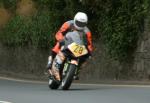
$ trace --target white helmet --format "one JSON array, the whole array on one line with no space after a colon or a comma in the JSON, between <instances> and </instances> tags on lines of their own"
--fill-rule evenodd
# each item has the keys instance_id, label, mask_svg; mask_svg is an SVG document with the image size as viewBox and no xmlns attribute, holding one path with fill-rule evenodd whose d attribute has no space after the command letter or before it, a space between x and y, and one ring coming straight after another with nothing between
<instances>
[{"instance_id":1,"label":"white helmet","mask_svg":"<svg viewBox=\"0 0 150 103\"><path fill-rule=\"evenodd\" d=\"M86 14L82 12L79 12L75 15L74 20L74 25L77 30L81 30L85 28L84 27L87 25L88 19L88 18Z\"/></svg>"}]
</instances>

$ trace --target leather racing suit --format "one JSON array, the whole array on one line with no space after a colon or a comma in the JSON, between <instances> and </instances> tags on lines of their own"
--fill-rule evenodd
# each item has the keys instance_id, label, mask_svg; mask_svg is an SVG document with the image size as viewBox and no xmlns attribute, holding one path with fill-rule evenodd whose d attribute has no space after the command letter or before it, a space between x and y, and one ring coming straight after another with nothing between
<instances>
[{"instance_id":1,"label":"leather racing suit","mask_svg":"<svg viewBox=\"0 0 150 103\"><path fill-rule=\"evenodd\" d=\"M56 34L55 36L56 40L57 41L55 46L52 48L52 57L54 58L56 54L60 51L60 41L62 41L63 40L66 33L70 31L76 30L74 26L74 21L72 20L70 20L64 23ZM91 54L93 50L92 37L91 31L87 28L89 27L84 27L84 29L79 32L85 33L86 37L86 40L88 41L86 41L89 52Z\"/></svg>"}]
</instances>

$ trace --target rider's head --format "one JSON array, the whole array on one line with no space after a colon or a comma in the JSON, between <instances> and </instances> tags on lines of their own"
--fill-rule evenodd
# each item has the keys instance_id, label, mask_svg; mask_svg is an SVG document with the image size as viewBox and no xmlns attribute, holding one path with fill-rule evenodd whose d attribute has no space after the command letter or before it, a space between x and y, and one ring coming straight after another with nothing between
<instances>
[{"instance_id":1,"label":"rider's head","mask_svg":"<svg viewBox=\"0 0 150 103\"><path fill-rule=\"evenodd\" d=\"M82 12L79 12L75 15L74 20L74 25L77 30L83 30L86 25L87 25L88 19L87 15L86 14Z\"/></svg>"}]
</instances>

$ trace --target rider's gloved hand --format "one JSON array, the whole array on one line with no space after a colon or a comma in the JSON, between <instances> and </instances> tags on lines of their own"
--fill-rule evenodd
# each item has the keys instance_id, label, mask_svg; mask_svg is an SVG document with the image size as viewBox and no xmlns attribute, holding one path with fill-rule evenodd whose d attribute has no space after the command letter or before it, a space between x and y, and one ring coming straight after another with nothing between
<instances>
[{"instance_id":1,"label":"rider's gloved hand","mask_svg":"<svg viewBox=\"0 0 150 103\"><path fill-rule=\"evenodd\" d=\"M89 52L88 56L89 54L88 59L92 59L92 53Z\"/></svg>"},{"instance_id":2,"label":"rider's gloved hand","mask_svg":"<svg viewBox=\"0 0 150 103\"><path fill-rule=\"evenodd\" d=\"M92 56L89 56L88 59L92 59Z\"/></svg>"},{"instance_id":3,"label":"rider's gloved hand","mask_svg":"<svg viewBox=\"0 0 150 103\"><path fill-rule=\"evenodd\" d=\"M66 45L65 44L65 40L60 40L62 41L59 41L60 46Z\"/></svg>"}]
</instances>

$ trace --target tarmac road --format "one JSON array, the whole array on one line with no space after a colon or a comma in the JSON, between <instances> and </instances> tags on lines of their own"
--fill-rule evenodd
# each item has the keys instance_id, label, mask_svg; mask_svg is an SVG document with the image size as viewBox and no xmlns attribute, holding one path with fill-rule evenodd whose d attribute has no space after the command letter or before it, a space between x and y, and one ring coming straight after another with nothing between
<instances>
[{"instance_id":1,"label":"tarmac road","mask_svg":"<svg viewBox=\"0 0 150 103\"><path fill-rule=\"evenodd\" d=\"M0 78L0 103L150 103L150 86L123 85L114 85L94 84L73 84L70 89L71 90L66 91L60 90L50 90L45 82L36 82L20 81L4 79Z\"/></svg>"}]
</instances>

